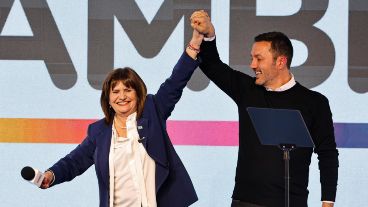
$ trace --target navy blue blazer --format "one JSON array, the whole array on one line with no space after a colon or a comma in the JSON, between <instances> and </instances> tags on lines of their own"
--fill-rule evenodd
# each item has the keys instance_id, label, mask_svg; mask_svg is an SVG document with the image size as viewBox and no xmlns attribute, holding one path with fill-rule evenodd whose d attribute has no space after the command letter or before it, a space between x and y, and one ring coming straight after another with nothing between
<instances>
[{"instance_id":1,"label":"navy blue blazer","mask_svg":"<svg viewBox=\"0 0 368 207\"><path fill-rule=\"evenodd\" d=\"M170 115L181 96L182 92L194 71L198 65L198 62L194 60L184 52L178 62L175 66L171 75L160 87L158 91L155 95L147 95L142 116L137 120L138 132L145 148L150 157L156 162L156 198L158 207L183 207L188 206L198 200L197 196L190 178L184 166L176 152L168 136L166 129L166 121ZM69 181L85 172L90 166L94 164L99 186L100 207L109 207L109 152L111 143L112 131L112 124L106 124L104 118L89 125L87 136L82 143L77 146L73 151L53 165L50 169L55 175L54 185Z\"/></svg>"}]
</instances>

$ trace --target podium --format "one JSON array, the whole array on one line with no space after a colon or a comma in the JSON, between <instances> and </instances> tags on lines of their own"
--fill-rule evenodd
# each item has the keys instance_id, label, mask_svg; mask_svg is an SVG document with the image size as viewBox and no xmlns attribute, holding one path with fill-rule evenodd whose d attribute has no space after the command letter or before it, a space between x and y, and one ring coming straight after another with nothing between
<instances>
[{"instance_id":1,"label":"podium","mask_svg":"<svg viewBox=\"0 0 368 207\"><path fill-rule=\"evenodd\" d=\"M285 109L259 108L254 107L248 107L247 110L259 139L262 145L271 145L278 146L283 151L283 155L285 175L285 206L290 207L290 192L289 194L290 182L289 166L290 158L290 151L298 147L314 147L313 141L307 127L299 110Z\"/></svg>"}]
</instances>

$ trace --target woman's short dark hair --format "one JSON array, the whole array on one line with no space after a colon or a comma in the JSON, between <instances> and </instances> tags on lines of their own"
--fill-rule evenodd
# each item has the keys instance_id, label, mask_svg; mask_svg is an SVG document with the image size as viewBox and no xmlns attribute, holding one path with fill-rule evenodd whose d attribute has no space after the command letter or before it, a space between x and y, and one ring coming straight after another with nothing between
<instances>
[{"instance_id":1,"label":"woman's short dark hair","mask_svg":"<svg viewBox=\"0 0 368 207\"><path fill-rule=\"evenodd\" d=\"M290 70L290 67L293 55L293 48L290 39L284 34L283 33L274 31L275 32L270 32L264 33L257 35L254 39L255 42L260 42L262 41L271 42L271 49L275 60L278 56L283 55L287 57L287 66Z\"/></svg>"},{"instance_id":2,"label":"woman's short dark hair","mask_svg":"<svg viewBox=\"0 0 368 207\"><path fill-rule=\"evenodd\" d=\"M136 91L137 99L137 118L140 118L142 114L147 93L147 89L145 84L139 75L132 69L128 67L124 68L118 68L111 71L107 76L103 83L101 95L100 100L101 107L104 113L105 117L105 121L110 124L112 122L115 115L115 111L111 107L109 103L109 97L111 89L115 87L121 81L125 86L133 89Z\"/></svg>"}]
</instances>

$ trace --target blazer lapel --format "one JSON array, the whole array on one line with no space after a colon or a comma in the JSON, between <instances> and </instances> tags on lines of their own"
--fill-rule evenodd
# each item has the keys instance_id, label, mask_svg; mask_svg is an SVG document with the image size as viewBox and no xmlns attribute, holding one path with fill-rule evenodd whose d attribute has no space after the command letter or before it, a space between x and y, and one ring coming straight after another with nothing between
<instances>
[{"instance_id":1,"label":"blazer lapel","mask_svg":"<svg viewBox=\"0 0 368 207\"><path fill-rule=\"evenodd\" d=\"M149 140L147 134L148 134L148 130L149 124L148 119L144 118L140 118L137 122L137 129L139 136L139 142L143 144L147 151L147 143Z\"/></svg>"},{"instance_id":2,"label":"blazer lapel","mask_svg":"<svg viewBox=\"0 0 368 207\"><path fill-rule=\"evenodd\" d=\"M150 129L149 122L149 120L145 118L142 118L137 121L137 127L141 142L144 146L148 154L157 162L165 167L169 166L168 165L167 155L166 150L166 145L163 138L164 135L160 134L162 130L160 128Z\"/></svg>"},{"instance_id":3,"label":"blazer lapel","mask_svg":"<svg viewBox=\"0 0 368 207\"><path fill-rule=\"evenodd\" d=\"M159 127L152 128L153 123L150 124L148 119L142 118L137 121L137 126L139 135L146 150L150 157L155 161L156 165L156 191L158 191L166 179L169 173L169 168L167 154L167 145L164 141L166 134L162 134L163 130ZM159 126L159 123L155 123Z\"/></svg>"},{"instance_id":4,"label":"blazer lapel","mask_svg":"<svg viewBox=\"0 0 368 207\"><path fill-rule=\"evenodd\" d=\"M100 167L98 169L101 175L103 181L108 189L109 189L109 155L111 143L112 129L112 125L103 125L105 126L101 128L101 134L96 138L98 139L97 144L98 153L97 156L97 160Z\"/></svg>"}]
</instances>

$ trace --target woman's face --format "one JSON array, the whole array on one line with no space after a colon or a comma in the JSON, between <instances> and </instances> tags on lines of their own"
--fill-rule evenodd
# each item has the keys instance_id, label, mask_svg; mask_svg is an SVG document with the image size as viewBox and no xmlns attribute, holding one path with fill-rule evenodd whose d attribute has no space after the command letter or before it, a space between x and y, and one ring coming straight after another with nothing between
<instances>
[{"instance_id":1,"label":"woman's face","mask_svg":"<svg viewBox=\"0 0 368 207\"><path fill-rule=\"evenodd\" d=\"M135 112L136 112L137 108L137 95L135 90L126 86L120 81L119 81L114 88L111 88L109 96L109 102L111 106L114 110L116 114L117 115L126 117Z\"/></svg>"}]
</instances>

